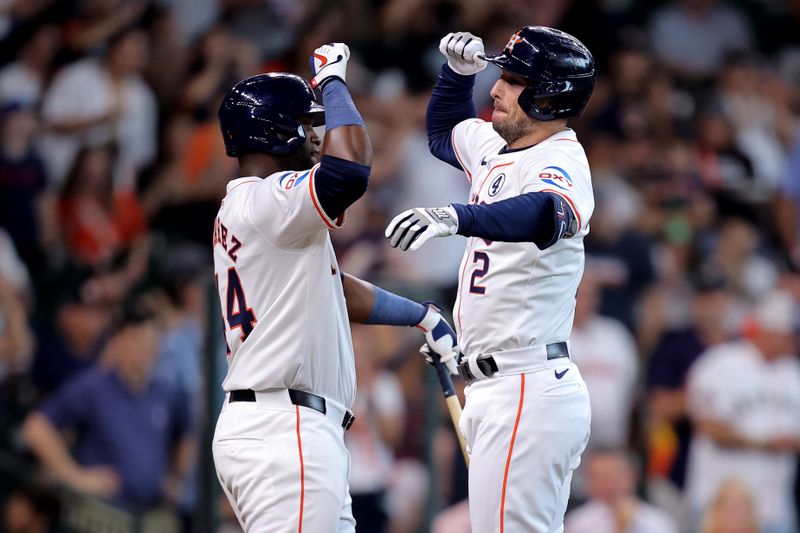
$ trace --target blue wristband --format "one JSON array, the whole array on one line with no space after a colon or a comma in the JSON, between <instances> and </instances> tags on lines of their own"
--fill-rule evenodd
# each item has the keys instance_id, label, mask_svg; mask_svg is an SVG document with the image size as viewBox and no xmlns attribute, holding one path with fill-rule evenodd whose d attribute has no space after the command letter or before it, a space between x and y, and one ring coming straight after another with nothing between
<instances>
[{"instance_id":1,"label":"blue wristband","mask_svg":"<svg viewBox=\"0 0 800 533\"><path fill-rule=\"evenodd\" d=\"M342 126L352 125L365 127L363 120L355 106L344 82L337 78L326 82L322 88L322 95L325 109L326 131Z\"/></svg>"},{"instance_id":2,"label":"blue wristband","mask_svg":"<svg viewBox=\"0 0 800 533\"><path fill-rule=\"evenodd\" d=\"M396 325L415 326L421 322L428 310L426 306L384 290L376 286L374 288L374 303L366 324Z\"/></svg>"}]
</instances>

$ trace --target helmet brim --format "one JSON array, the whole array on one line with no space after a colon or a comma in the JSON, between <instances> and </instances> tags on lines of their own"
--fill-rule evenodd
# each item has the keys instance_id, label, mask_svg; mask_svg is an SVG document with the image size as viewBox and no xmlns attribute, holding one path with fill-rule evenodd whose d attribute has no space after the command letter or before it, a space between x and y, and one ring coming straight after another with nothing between
<instances>
[{"instance_id":1,"label":"helmet brim","mask_svg":"<svg viewBox=\"0 0 800 533\"><path fill-rule=\"evenodd\" d=\"M492 55L485 55L483 59L502 69L524 78L527 78L530 73L530 66L520 60L513 57L504 52Z\"/></svg>"}]
</instances>

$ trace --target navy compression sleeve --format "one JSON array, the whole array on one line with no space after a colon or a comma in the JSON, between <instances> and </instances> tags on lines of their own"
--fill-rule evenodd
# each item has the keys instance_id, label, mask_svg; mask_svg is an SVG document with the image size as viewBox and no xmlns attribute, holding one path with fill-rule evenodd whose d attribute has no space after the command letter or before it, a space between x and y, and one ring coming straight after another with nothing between
<instances>
[{"instance_id":1,"label":"navy compression sleeve","mask_svg":"<svg viewBox=\"0 0 800 533\"><path fill-rule=\"evenodd\" d=\"M321 164L315 176L315 181L314 185L316 193L322 208L330 219L335 220L351 205L361 197L367 190L370 172L370 167L351 161L332 156L324 155L321 159Z\"/></svg>"},{"instance_id":2,"label":"navy compression sleeve","mask_svg":"<svg viewBox=\"0 0 800 533\"><path fill-rule=\"evenodd\" d=\"M575 215L565 200L556 194L551 193L531 192L491 204L477 205L452 204L458 215L458 234L504 242L532 242L542 249L550 247L566 234L572 224Z\"/></svg>"},{"instance_id":3,"label":"navy compression sleeve","mask_svg":"<svg viewBox=\"0 0 800 533\"><path fill-rule=\"evenodd\" d=\"M335 220L351 205L361 197L367 189L370 167L337 157L324 155L321 159L321 164L315 178L315 191L322 207L328 217ZM340 79L333 79L324 84L322 91L325 108L326 128L330 130L338 127L350 125L364 127L364 123L354 104L345 84Z\"/></svg>"},{"instance_id":4,"label":"navy compression sleeve","mask_svg":"<svg viewBox=\"0 0 800 533\"><path fill-rule=\"evenodd\" d=\"M452 129L459 123L467 119L476 117L476 112L472 99L472 91L475 79L475 75L466 76L455 73L446 63L442 68L433 91L426 113L426 125L430 152L437 158L461 170L463 170L457 159L452 145L451 136Z\"/></svg>"}]
</instances>

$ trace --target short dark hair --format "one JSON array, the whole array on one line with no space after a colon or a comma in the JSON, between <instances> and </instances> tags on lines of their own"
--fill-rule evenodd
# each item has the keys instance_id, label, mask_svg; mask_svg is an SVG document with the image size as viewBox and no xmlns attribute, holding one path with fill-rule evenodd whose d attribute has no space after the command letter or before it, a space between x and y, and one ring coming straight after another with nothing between
<instances>
[{"instance_id":1,"label":"short dark hair","mask_svg":"<svg viewBox=\"0 0 800 533\"><path fill-rule=\"evenodd\" d=\"M141 299L135 299L131 301L125 301L121 306L114 314L109 330L109 334L113 336L130 327L141 326L156 319L156 314L154 309Z\"/></svg>"}]
</instances>

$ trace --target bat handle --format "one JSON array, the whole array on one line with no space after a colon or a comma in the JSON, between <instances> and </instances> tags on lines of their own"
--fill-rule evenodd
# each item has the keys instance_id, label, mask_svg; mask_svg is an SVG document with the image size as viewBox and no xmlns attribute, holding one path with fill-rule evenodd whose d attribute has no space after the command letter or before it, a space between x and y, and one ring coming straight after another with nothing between
<instances>
[{"instance_id":1,"label":"bat handle","mask_svg":"<svg viewBox=\"0 0 800 533\"><path fill-rule=\"evenodd\" d=\"M446 398L448 408L462 452L467 467L469 467L470 457L467 451L467 443L459 428L459 423L462 412L462 408L457 396L454 395Z\"/></svg>"},{"instance_id":2,"label":"bat handle","mask_svg":"<svg viewBox=\"0 0 800 533\"><path fill-rule=\"evenodd\" d=\"M462 452L466 465L469 466L469 456L467 452L467 448L466 441L459 428L459 423L462 412L462 408L449 372L444 364L440 363L434 364L439 382L445 397L449 412Z\"/></svg>"}]
</instances>

